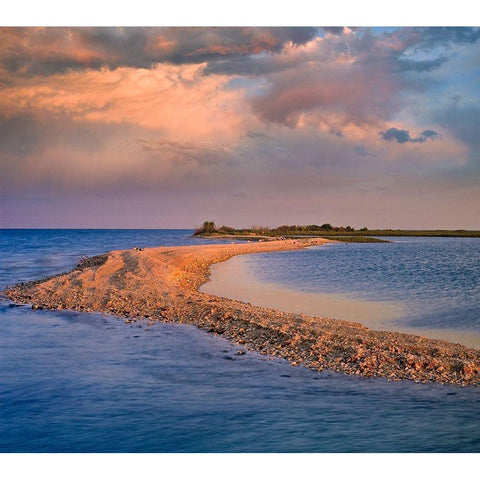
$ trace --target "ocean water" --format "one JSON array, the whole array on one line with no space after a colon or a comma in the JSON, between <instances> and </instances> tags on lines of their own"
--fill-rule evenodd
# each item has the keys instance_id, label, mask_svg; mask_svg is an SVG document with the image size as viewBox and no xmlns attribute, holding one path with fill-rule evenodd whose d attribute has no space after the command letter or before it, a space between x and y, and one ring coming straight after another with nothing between
<instances>
[{"instance_id":1,"label":"ocean water","mask_svg":"<svg viewBox=\"0 0 480 480\"><path fill-rule=\"evenodd\" d=\"M480 392L479 388L416 384L408 381L391 382L327 372L313 372L301 367L292 367L286 361L249 352L245 355L237 355L240 347L188 325L160 324L150 327L145 323L127 324L117 317L75 312L32 311L28 306L14 306L5 299L0 306L0 452L480 452ZM203 241L190 239L191 232L179 230L83 231L5 231L0 231L0 287L67 270L83 255L93 255L112 249L159 245L177 245ZM337 248L335 255L346 265L353 263L352 250ZM340 282L343 267L339 267L338 276ZM276 279L285 282L288 275ZM263 261L276 263L272 258Z\"/></svg>"}]
</instances>

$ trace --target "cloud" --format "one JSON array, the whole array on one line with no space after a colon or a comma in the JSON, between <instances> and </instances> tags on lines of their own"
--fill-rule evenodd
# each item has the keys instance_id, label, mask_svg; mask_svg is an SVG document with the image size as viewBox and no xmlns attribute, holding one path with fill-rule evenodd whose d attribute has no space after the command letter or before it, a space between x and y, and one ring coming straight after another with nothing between
<instances>
[{"instance_id":1,"label":"cloud","mask_svg":"<svg viewBox=\"0 0 480 480\"><path fill-rule=\"evenodd\" d=\"M390 57L391 64L401 70L433 70L447 61L445 56L420 61L403 57L407 51L430 50L439 46L449 46L475 43L480 37L480 28L417 28L399 29L380 35L374 35L370 29L346 29L342 27L233 27L206 28L202 27L84 27L70 28L62 27L20 28L0 28L0 65L5 72L18 75L49 75L70 70L128 67L150 68L158 63L189 64L209 62L207 73L262 71L262 65L254 56L279 53L287 46L303 46L316 39L323 29L326 34L323 39L333 47L337 54L361 56L369 52L374 52L373 59ZM277 69L281 66L270 62L265 57L265 68Z\"/></svg>"},{"instance_id":2,"label":"cloud","mask_svg":"<svg viewBox=\"0 0 480 480\"><path fill-rule=\"evenodd\" d=\"M297 29L135 28L63 29L0 29L0 167L0 187L12 197L48 193L53 203L71 196L95 206L97 198L133 199L141 196L155 215L176 211L210 213L213 206L230 214L237 206L248 223L255 221L250 215L265 208L282 223L283 210L293 217L304 212L328 211L341 200L347 213L365 191L372 198L365 211L380 205L390 215L389 202L396 202L400 214L403 190L416 191L421 183L434 196L440 189L472 192L478 179L478 170L464 167L470 157L478 159L480 111L478 103L478 67L474 61L479 45L472 46L476 33L426 32L420 28L377 31L370 29ZM108 217L108 209L97 201L102 217ZM410 125L427 125L428 129L416 131ZM382 187L382 201L373 196ZM236 194L242 195L242 202L233 203ZM457 93L454 105L446 102Z\"/></svg>"},{"instance_id":3,"label":"cloud","mask_svg":"<svg viewBox=\"0 0 480 480\"><path fill-rule=\"evenodd\" d=\"M327 33L335 35L339 35L343 33L344 31L344 27L323 27L322 29Z\"/></svg>"},{"instance_id":4,"label":"cloud","mask_svg":"<svg viewBox=\"0 0 480 480\"><path fill-rule=\"evenodd\" d=\"M17 112L10 116L5 115L0 113L0 151L9 155L22 155L30 154L36 151L41 140L41 133L35 120L32 116L26 112Z\"/></svg>"},{"instance_id":5,"label":"cloud","mask_svg":"<svg viewBox=\"0 0 480 480\"><path fill-rule=\"evenodd\" d=\"M385 140L389 141L396 140L397 143L405 143L411 140L410 136L409 131L405 130L401 130L396 128L391 128L385 132L379 132L379 135Z\"/></svg>"},{"instance_id":6,"label":"cloud","mask_svg":"<svg viewBox=\"0 0 480 480\"><path fill-rule=\"evenodd\" d=\"M459 96L454 96L452 103L433 112L433 118L455 138L468 148L469 154L469 165L465 175L470 175L471 178L477 178L480 167L480 137L479 133L480 115L480 102L464 100Z\"/></svg>"},{"instance_id":7,"label":"cloud","mask_svg":"<svg viewBox=\"0 0 480 480\"><path fill-rule=\"evenodd\" d=\"M429 139L433 140L441 137L437 132L431 130L425 130L421 132L419 136L414 138L410 136L409 130L404 130L393 127L384 132L378 132L381 138L387 141L395 141L400 144L409 142L412 143L422 143Z\"/></svg>"},{"instance_id":8,"label":"cloud","mask_svg":"<svg viewBox=\"0 0 480 480\"><path fill-rule=\"evenodd\" d=\"M408 77L408 71L425 75L447 63L451 56L441 55L435 58L419 59L406 54L425 45L434 45L433 41L473 41L479 33L473 28L455 32L449 30L401 29L377 35L370 29L324 28L325 36L320 36L318 28L258 28L254 27L240 28L114 28L0 28L0 63L3 67L5 88L17 86L31 77L42 84L41 76L53 77L57 83L59 75L72 77L72 73L95 70L110 78L109 70L118 70L123 73L129 69L158 71L175 65L192 67L179 74L174 72L169 78L184 85L206 83L205 76L212 76L212 82L230 77L230 91L245 89L246 101L263 121L295 126L303 115L311 115L333 132L341 136L346 124L365 125L377 124L380 128L394 116L406 102L404 92L410 89L428 89L428 84L423 77ZM110 113L114 104L105 100L101 106L85 98L81 108L95 111L100 118L101 107Z\"/></svg>"},{"instance_id":9,"label":"cloud","mask_svg":"<svg viewBox=\"0 0 480 480\"><path fill-rule=\"evenodd\" d=\"M164 27L130 27L50 28L0 28L0 64L6 72L18 75L50 75L71 70L127 67L150 68L158 63L189 64L215 60L227 57L280 51L285 43L302 44L314 37L318 29L311 27L284 27L262 28L253 27L237 28L208 28L192 27L186 28Z\"/></svg>"},{"instance_id":10,"label":"cloud","mask_svg":"<svg viewBox=\"0 0 480 480\"><path fill-rule=\"evenodd\" d=\"M172 141L211 141L228 142L248 127L252 128L256 122L251 116L249 106L244 101L243 92L226 88L229 78L224 76L202 76L203 65L158 65L151 69L138 69L123 67L115 70L75 72L23 80L12 86L3 89L0 99L0 111L7 116L12 116L19 112L31 111L45 116L65 115L77 122L100 122L112 124L131 124L152 131Z\"/></svg>"},{"instance_id":11,"label":"cloud","mask_svg":"<svg viewBox=\"0 0 480 480\"><path fill-rule=\"evenodd\" d=\"M297 124L301 114L312 113L322 116L322 120L328 123L330 118L345 118L339 123L377 123L389 118L399 107L402 79L392 74L389 68L385 68L385 62L378 60L375 65L365 59L354 47L358 40L340 44L335 40L319 39L303 47L284 53L280 60L286 67L282 70L271 73L265 78L266 83L263 89L251 99L253 107L263 119L292 126ZM339 131L338 125L334 125L333 131ZM288 65L289 60L292 66Z\"/></svg>"},{"instance_id":12,"label":"cloud","mask_svg":"<svg viewBox=\"0 0 480 480\"><path fill-rule=\"evenodd\" d=\"M0 101L0 164L2 171L1 188L15 189L48 184L56 188L109 188L123 183L126 189L142 185L146 188L178 186L182 178L208 171L224 159L232 145L259 123L252 114L240 91L227 89L228 78L221 76L201 76L203 65L159 65L152 69L119 68L114 71L71 71L67 73L23 79L14 86L3 88Z\"/></svg>"},{"instance_id":13,"label":"cloud","mask_svg":"<svg viewBox=\"0 0 480 480\"><path fill-rule=\"evenodd\" d=\"M446 63L449 59L449 57L443 55L434 59L422 60L415 60L403 58L399 58L397 61L398 71L403 72L401 71L409 72L407 71L422 72L429 72L439 68Z\"/></svg>"},{"instance_id":14,"label":"cloud","mask_svg":"<svg viewBox=\"0 0 480 480\"><path fill-rule=\"evenodd\" d=\"M428 27L424 28L413 29L418 34L418 38L415 44L415 48L424 49L430 49L439 46L443 46L457 44L471 44L477 42L480 38L480 28L476 27Z\"/></svg>"},{"instance_id":15,"label":"cloud","mask_svg":"<svg viewBox=\"0 0 480 480\"><path fill-rule=\"evenodd\" d=\"M420 133L417 137L411 137L409 131L407 130L398 129L393 127L383 132L379 132L379 134L383 140L390 141L395 141L400 144L407 143L423 143L430 139L431 140L441 139L441 135L433 130L425 130Z\"/></svg>"},{"instance_id":16,"label":"cloud","mask_svg":"<svg viewBox=\"0 0 480 480\"><path fill-rule=\"evenodd\" d=\"M250 98L253 107L263 120L297 126L299 118L306 114L314 114L323 124L335 119L332 131L342 133L342 127L348 123L380 125L392 120L394 116L409 101L404 92L413 91L426 92L434 82L428 82L428 75L448 63L454 54L435 54L426 58L410 53L420 44L422 29L397 30L377 35L370 29L351 30L345 28L340 35L327 35L315 38L306 43L293 46L285 45L281 52L269 55L261 54L227 58L206 64L205 74L239 75L251 79Z\"/></svg>"},{"instance_id":17,"label":"cloud","mask_svg":"<svg viewBox=\"0 0 480 480\"><path fill-rule=\"evenodd\" d=\"M451 132L457 138L477 151L480 149L480 137L479 133L480 117L480 102L467 101L463 101L457 96L452 103L446 107L434 113L434 117L437 121Z\"/></svg>"}]
</instances>

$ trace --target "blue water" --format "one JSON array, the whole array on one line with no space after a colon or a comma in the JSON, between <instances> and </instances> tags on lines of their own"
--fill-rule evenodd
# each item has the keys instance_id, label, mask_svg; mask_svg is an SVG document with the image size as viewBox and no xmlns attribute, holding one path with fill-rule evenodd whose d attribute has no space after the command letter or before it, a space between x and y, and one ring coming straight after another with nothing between
<instances>
[{"instance_id":1,"label":"blue water","mask_svg":"<svg viewBox=\"0 0 480 480\"><path fill-rule=\"evenodd\" d=\"M5 300L0 307L0 452L476 452L480 451L480 389L370 379L327 372L313 372L301 367L292 367L285 361L256 354L235 355L242 348L186 325L160 324L150 327L146 323L126 324L116 317L74 312L33 311L26 306L15 307ZM69 269L83 255L97 254L107 250L134 246L191 244L189 231L129 231L0 231L0 286ZM337 249L338 258L344 253L346 266L353 250Z\"/></svg>"},{"instance_id":2,"label":"blue water","mask_svg":"<svg viewBox=\"0 0 480 480\"><path fill-rule=\"evenodd\" d=\"M130 249L135 246L144 247L205 244L205 240L192 237L193 230L156 230L152 229L136 230L94 230L86 229L70 230L66 229L8 230L0 230L0 287L22 281L35 279L69 270L84 256L91 256L117 249ZM209 243L225 243L221 240L209 240Z\"/></svg>"},{"instance_id":3,"label":"blue water","mask_svg":"<svg viewBox=\"0 0 480 480\"><path fill-rule=\"evenodd\" d=\"M405 311L404 315L397 320L399 324L415 327L434 328L449 328L480 333L480 238L461 238L391 237L392 243L364 243L332 244L299 251L269 253L246 256L245 260L259 279L302 291L346 294L356 299L401 303Z\"/></svg>"}]
</instances>

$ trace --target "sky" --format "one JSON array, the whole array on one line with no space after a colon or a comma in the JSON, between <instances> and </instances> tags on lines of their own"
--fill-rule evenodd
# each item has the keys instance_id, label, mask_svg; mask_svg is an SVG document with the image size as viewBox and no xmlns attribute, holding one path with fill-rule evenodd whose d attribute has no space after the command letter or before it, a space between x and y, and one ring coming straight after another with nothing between
<instances>
[{"instance_id":1,"label":"sky","mask_svg":"<svg viewBox=\"0 0 480 480\"><path fill-rule=\"evenodd\" d=\"M233 226L329 223L374 228L480 229L480 29L433 27L382 28L314 27L248 27L242 28L168 27L2 28L0 34L0 228L193 228L207 220Z\"/></svg>"}]
</instances>

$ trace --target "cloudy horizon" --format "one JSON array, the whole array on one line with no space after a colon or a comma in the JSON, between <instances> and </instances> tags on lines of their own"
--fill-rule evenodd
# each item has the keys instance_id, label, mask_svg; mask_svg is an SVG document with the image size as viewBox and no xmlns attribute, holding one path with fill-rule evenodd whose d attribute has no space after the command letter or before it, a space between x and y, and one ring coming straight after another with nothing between
<instances>
[{"instance_id":1,"label":"cloudy horizon","mask_svg":"<svg viewBox=\"0 0 480 480\"><path fill-rule=\"evenodd\" d=\"M0 129L1 195L0 228L192 228L207 219L234 226L328 223L372 228L451 229L480 229L479 81L480 28L342 28L287 27L203 28L199 27L51 28L0 28Z\"/></svg>"}]
</instances>

